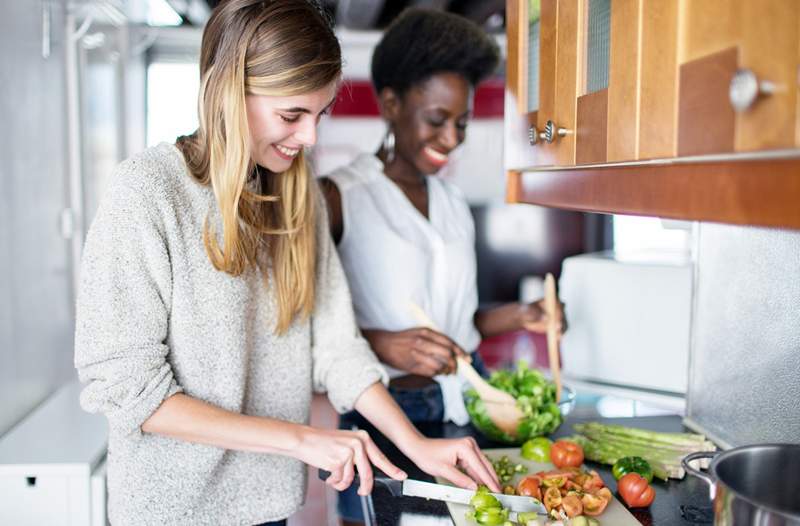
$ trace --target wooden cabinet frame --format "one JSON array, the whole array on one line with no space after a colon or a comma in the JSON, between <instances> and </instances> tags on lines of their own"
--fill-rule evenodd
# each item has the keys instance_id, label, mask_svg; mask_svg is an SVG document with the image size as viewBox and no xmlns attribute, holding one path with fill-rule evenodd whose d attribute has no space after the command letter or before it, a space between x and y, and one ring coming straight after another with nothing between
<instances>
[{"instance_id":1,"label":"wooden cabinet frame","mask_svg":"<svg viewBox=\"0 0 800 526\"><path fill-rule=\"evenodd\" d=\"M559 78L558 67L564 68L564 50L549 50L548 46L583 45L577 34L589 0L541 0L540 111L527 114L527 0L507 0L508 90L515 105L506 104L507 201L592 212L628 214L749 225L800 228L800 118L792 131L782 131L789 147L794 139L795 149L677 158L681 124L692 124L686 119L679 123L679 85L674 80L690 72L692 57L678 45L680 16L678 0L612 0L612 39L637 42L630 71L617 71L625 62L612 57L609 75L622 82L632 74L640 89L634 101L610 82L607 94L578 96L583 50L573 49L572 81L576 89L570 100L542 75L552 67L555 78ZM561 111L570 122L556 122L578 134L592 132L592 141L573 136L572 141L560 142L564 149L551 148L559 144L530 146L527 141L527 124L542 125L570 103L573 112ZM632 33L630 27L614 26L613 18L622 12L646 20ZM759 105L751 117L737 118L737 128L773 109L774 103ZM525 137L518 137L508 123L516 120ZM605 137L598 128L604 111L607 117ZM695 126L701 137L708 121ZM755 50L748 33L743 45ZM767 0L770 6L779 6L782 0ZM664 125L653 125L650 117L660 120ZM547 24L548 17L555 17L557 24ZM745 135L737 131L737 141ZM694 85L709 85L701 80ZM793 35L787 28L782 34ZM620 106L630 109L620 113ZM637 125L647 116L648 122Z\"/></svg>"}]
</instances>

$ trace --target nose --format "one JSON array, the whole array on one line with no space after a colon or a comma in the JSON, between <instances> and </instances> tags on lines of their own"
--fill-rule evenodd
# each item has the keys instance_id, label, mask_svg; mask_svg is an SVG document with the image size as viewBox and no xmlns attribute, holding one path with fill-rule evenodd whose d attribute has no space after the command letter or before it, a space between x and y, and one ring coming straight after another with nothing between
<instances>
[{"instance_id":1,"label":"nose","mask_svg":"<svg viewBox=\"0 0 800 526\"><path fill-rule=\"evenodd\" d=\"M317 137L317 124L313 118L302 118L295 133L296 139L305 146L311 147L316 143Z\"/></svg>"},{"instance_id":2,"label":"nose","mask_svg":"<svg viewBox=\"0 0 800 526\"><path fill-rule=\"evenodd\" d=\"M459 145L461 141L459 131L454 122L444 126L440 136L440 140L443 146L450 150L455 149Z\"/></svg>"}]
</instances>

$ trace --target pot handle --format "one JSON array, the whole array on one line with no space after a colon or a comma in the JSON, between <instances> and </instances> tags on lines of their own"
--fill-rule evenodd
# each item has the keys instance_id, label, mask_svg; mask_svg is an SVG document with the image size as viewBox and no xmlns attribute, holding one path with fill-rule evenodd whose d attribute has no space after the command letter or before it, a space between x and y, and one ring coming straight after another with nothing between
<instances>
[{"instance_id":1,"label":"pot handle","mask_svg":"<svg viewBox=\"0 0 800 526\"><path fill-rule=\"evenodd\" d=\"M687 473L701 479L709 485L710 499L713 501L715 497L716 481L712 476L690 466L690 462L695 460L716 457L719 453L719 451L702 451L698 452L692 453L683 458L681 462L682 466Z\"/></svg>"}]
</instances>

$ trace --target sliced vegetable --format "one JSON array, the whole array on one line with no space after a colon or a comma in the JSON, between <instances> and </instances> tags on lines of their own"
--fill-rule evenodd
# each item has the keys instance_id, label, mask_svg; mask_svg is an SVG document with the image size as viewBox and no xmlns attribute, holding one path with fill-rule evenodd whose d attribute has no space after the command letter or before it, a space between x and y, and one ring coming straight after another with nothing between
<instances>
[{"instance_id":1,"label":"sliced vegetable","mask_svg":"<svg viewBox=\"0 0 800 526\"><path fill-rule=\"evenodd\" d=\"M559 440L553 444L551 448L550 457L553 464L558 468L571 467L580 467L584 459L584 452L580 445L572 441L566 440Z\"/></svg>"},{"instance_id":2,"label":"sliced vegetable","mask_svg":"<svg viewBox=\"0 0 800 526\"><path fill-rule=\"evenodd\" d=\"M596 516L602 513L610 502L600 496L586 493L580 498L583 505L583 514L590 516Z\"/></svg>"},{"instance_id":3,"label":"sliced vegetable","mask_svg":"<svg viewBox=\"0 0 800 526\"><path fill-rule=\"evenodd\" d=\"M496 508L501 508L502 506L499 500L489 492L488 488L482 486L476 492L470 501L470 505L477 510L479 509Z\"/></svg>"},{"instance_id":4,"label":"sliced vegetable","mask_svg":"<svg viewBox=\"0 0 800 526\"><path fill-rule=\"evenodd\" d=\"M509 510L502 508L485 508L481 509L476 509L474 513L474 519L478 524L486 526L502 526L508 519Z\"/></svg>"},{"instance_id":5,"label":"sliced vegetable","mask_svg":"<svg viewBox=\"0 0 800 526\"><path fill-rule=\"evenodd\" d=\"M583 512L583 505L580 497L577 493L571 492L562 498L561 506L568 517L572 518L581 515Z\"/></svg>"},{"instance_id":6,"label":"sliced vegetable","mask_svg":"<svg viewBox=\"0 0 800 526\"><path fill-rule=\"evenodd\" d=\"M637 473L628 473L618 480L618 491L627 505L632 508L637 507L647 507L651 505L655 497L655 491L642 476Z\"/></svg>"},{"instance_id":7,"label":"sliced vegetable","mask_svg":"<svg viewBox=\"0 0 800 526\"><path fill-rule=\"evenodd\" d=\"M543 503L548 512L549 512L561 505L561 499L562 501L561 493L557 487L551 487L546 490L544 494Z\"/></svg>"},{"instance_id":8,"label":"sliced vegetable","mask_svg":"<svg viewBox=\"0 0 800 526\"><path fill-rule=\"evenodd\" d=\"M517 495L533 497L538 500L542 500L541 485L541 478L536 476L529 476L522 479L517 486L516 491Z\"/></svg>"},{"instance_id":9,"label":"sliced vegetable","mask_svg":"<svg viewBox=\"0 0 800 526\"><path fill-rule=\"evenodd\" d=\"M612 473L615 479L618 480L627 473L637 473L647 480L648 484L652 481L653 475L653 470L649 463L641 457L637 456L630 456L628 457L623 457L615 462L612 469Z\"/></svg>"},{"instance_id":10,"label":"sliced vegetable","mask_svg":"<svg viewBox=\"0 0 800 526\"><path fill-rule=\"evenodd\" d=\"M512 464L508 456L504 455L497 460L491 459L492 465L501 483L504 484L510 481L516 473L523 474L527 472L527 467L522 464Z\"/></svg>"},{"instance_id":11,"label":"sliced vegetable","mask_svg":"<svg viewBox=\"0 0 800 526\"><path fill-rule=\"evenodd\" d=\"M537 462L548 462L550 458L550 452L553 442L545 437L536 437L525 442L521 448L520 454L523 458Z\"/></svg>"}]
</instances>

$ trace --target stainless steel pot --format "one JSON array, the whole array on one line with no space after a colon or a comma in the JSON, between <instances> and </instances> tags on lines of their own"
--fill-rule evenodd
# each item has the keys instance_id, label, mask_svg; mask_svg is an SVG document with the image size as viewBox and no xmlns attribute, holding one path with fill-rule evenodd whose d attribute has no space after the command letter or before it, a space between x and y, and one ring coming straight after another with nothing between
<instances>
[{"instance_id":1,"label":"stainless steel pot","mask_svg":"<svg viewBox=\"0 0 800 526\"><path fill-rule=\"evenodd\" d=\"M708 483L715 516L714 525L722 526L800 526L800 444L764 444L740 447L722 452L699 452L688 455L682 462L684 469L690 474ZM691 467L689 461L713 457L707 474Z\"/></svg>"}]
</instances>

